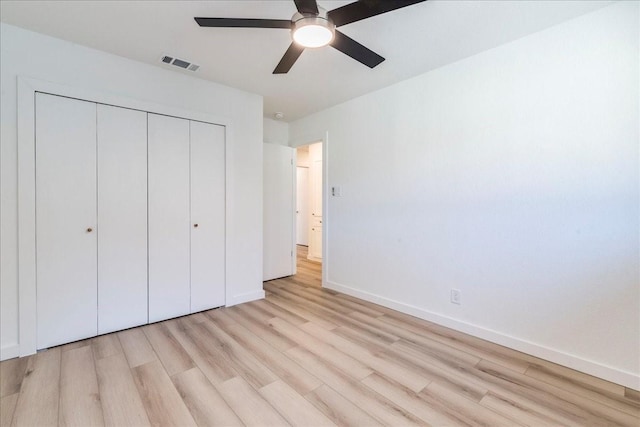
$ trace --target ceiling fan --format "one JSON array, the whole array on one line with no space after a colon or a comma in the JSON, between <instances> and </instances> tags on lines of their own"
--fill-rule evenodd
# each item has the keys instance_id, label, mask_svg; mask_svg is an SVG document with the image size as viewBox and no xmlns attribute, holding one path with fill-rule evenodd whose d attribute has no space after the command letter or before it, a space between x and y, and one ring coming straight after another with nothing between
<instances>
[{"instance_id":1,"label":"ceiling fan","mask_svg":"<svg viewBox=\"0 0 640 427\"><path fill-rule=\"evenodd\" d=\"M329 45L367 66L374 68L386 59L335 29L341 26L418 3L427 0L360 0L332 10L327 11L317 5L316 0L294 0L297 10L291 19L256 19L234 18L217 18L195 17L196 22L202 27L271 28L291 30L293 41L274 70L272 74L283 74L288 72L302 53L306 47L313 48Z\"/></svg>"}]
</instances>

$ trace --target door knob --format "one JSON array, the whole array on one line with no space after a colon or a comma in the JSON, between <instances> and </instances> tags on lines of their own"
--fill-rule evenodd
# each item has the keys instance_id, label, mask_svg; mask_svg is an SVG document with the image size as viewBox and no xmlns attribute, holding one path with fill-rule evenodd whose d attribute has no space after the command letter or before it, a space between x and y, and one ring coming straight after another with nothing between
<instances>
[{"instance_id":1,"label":"door knob","mask_svg":"<svg viewBox=\"0 0 640 427\"><path fill-rule=\"evenodd\" d=\"M193 226L194 228L198 228L198 224L196 222Z\"/></svg>"},{"instance_id":2,"label":"door knob","mask_svg":"<svg viewBox=\"0 0 640 427\"><path fill-rule=\"evenodd\" d=\"M90 233L94 230L90 227L86 229L87 233Z\"/></svg>"}]
</instances>

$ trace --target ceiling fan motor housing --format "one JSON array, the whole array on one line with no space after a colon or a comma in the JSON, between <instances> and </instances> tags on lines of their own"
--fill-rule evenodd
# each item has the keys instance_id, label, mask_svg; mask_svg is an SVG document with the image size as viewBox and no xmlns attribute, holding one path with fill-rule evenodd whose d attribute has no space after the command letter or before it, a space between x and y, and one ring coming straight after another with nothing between
<instances>
[{"instance_id":1,"label":"ceiling fan motor housing","mask_svg":"<svg viewBox=\"0 0 640 427\"><path fill-rule=\"evenodd\" d=\"M293 40L306 47L321 47L326 45L333 41L336 26L329 17L325 9L318 7L318 14L296 12L292 18L292 27L291 32ZM302 38L305 38L304 42Z\"/></svg>"}]
</instances>

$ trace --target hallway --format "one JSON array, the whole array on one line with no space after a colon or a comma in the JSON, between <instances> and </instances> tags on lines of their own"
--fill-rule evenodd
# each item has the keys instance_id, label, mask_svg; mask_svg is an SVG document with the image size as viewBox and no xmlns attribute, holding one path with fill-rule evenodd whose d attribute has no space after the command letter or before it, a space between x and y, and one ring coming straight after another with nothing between
<instances>
[{"instance_id":1,"label":"hallway","mask_svg":"<svg viewBox=\"0 0 640 427\"><path fill-rule=\"evenodd\" d=\"M308 246L296 245L297 257L297 268L296 275L291 276L291 280L307 286L311 286L322 287L322 264L318 262L309 260L307 259L308 251Z\"/></svg>"}]
</instances>

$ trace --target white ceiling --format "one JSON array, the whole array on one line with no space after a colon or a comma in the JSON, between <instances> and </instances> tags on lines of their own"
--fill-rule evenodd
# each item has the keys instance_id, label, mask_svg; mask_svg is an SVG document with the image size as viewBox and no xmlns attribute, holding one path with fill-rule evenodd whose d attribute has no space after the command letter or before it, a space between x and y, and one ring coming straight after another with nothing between
<instances>
[{"instance_id":1,"label":"white ceiling","mask_svg":"<svg viewBox=\"0 0 640 427\"><path fill-rule=\"evenodd\" d=\"M386 58L376 69L370 69L330 47L305 51L287 75L273 75L272 71L291 42L289 31L278 29L202 28L193 21L194 16L289 19L295 11L293 0L177 1L116 1L112 0L30 1L1 0L0 19L4 22L146 63L174 70L262 95L264 99L264 115L271 118L276 111L284 112L284 121L290 121L375 90L527 35L607 5L610 1L482 1L432 0L341 27L341 31ZM162 54L169 54L201 65L201 70L193 73L162 64L158 60ZM352 2L318 0L319 5L329 10Z\"/></svg>"}]
</instances>

